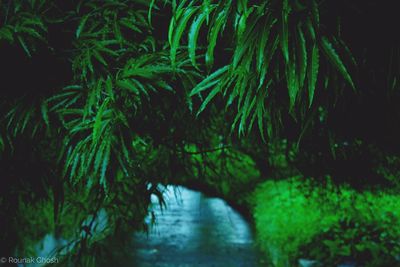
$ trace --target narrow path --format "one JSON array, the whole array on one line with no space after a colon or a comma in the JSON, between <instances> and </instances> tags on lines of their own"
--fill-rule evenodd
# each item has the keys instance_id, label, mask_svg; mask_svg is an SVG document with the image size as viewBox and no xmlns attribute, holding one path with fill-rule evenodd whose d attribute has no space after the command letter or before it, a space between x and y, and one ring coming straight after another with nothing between
<instances>
[{"instance_id":1,"label":"narrow path","mask_svg":"<svg viewBox=\"0 0 400 267\"><path fill-rule=\"evenodd\" d=\"M134 266L143 267L171 267L212 266L216 267L257 266L262 266L260 254L255 247L251 231L247 222L223 200L216 198L209 198L198 192L181 187L170 187L166 196L167 210L161 211L158 207L154 211L158 222L150 231L149 235L141 233L135 234L134 246L136 253Z\"/></svg>"}]
</instances>

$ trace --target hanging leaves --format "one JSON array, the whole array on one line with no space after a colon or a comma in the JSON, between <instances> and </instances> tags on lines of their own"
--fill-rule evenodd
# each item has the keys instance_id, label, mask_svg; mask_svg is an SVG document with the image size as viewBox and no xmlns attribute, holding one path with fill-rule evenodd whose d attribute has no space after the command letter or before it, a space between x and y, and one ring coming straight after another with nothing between
<instances>
[{"instance_id":1,"label":"hanging leaves","mask_svg":"<svg viewBox=\"0 0 400 267\"><path fill-rule=\"evenodd\" d=\"M320 7L316 0L312 0L307 4L302 4L297 1L266 1L252 6L246 1L206 1L202 3L193 0L182 2L173 8L174 16L170 23L169 34L171 49L171 61L175 64L175 54L181 45L185 29L188 35L188 52L191 63L194 67L200 69L197 62L199 45L203 40L199 40L200 29L204 28L208 30L206 41L207 45L204 55L205 61L205 70L209 71L216 67L211 73L192 90L192 96L204 91L209 90L207 97L202 100L197 113L202 112L215 96L219 93L227 97L227 106L231 105L234 101L238 101L237 112L233 125L237 126L240 134L245 132L244 125L252 126L256 118L264 117L254 115L256 103L267 102L277 94L263 94L256 93L267 83L271 85L270 90L279 90L283 79L286 83L288 98L288 111L295 115L294 109L296 105L312 106L317 88L317 83L320 61L324 59L335 68L354 89L354 84L348 71L341 59L326 36L319 38L320 24ZM222 68L215 66L214 52L219 40L224 35L224 42L229 42L233 44L232 52L222 52L229 56L228 65ZM258 108L256 113L267 112L271 110ZM247 78L254 73L258 74L250 82ZM324 51L324 58L320 58L319 47ZM219 78L220 72L225 69L229 71ZM222 48L227 45L220 43ZM265 99L258 100L259 96ZM275 49L279 46L280 50Z\"/></svg>"},{"instance_id":2,"label":"hanging leaves","mask_svg":"<svg viewBox=\"0 0 400 267\"><path fill-rule=\"evenodd\" d=\"M176 26L174 20L171 21L171 24L175 26L171 27L170 26L170 31L169 36L173 36L170 39L170 57L172 65L175 66L176 64L176 56L178 48L179 48L180 40L189 20L198 8L193 7L189 7L188 9L183 10L182 15L178 21L178 17L175 19L177 19Z\"/></svg>"},{"instance_id":3,"label":"hanging leaves","mask_svg":"<svg viewBox=\"0 0 400 267\"><path fill-rule=\"evenodd\" d=\"M207 7L207 12L203 12L198 15L191 25L189 32L188 38L188 42L189 56L193 65L197 68L196 61L196 54L197 42L200 30L204 22L208 17L209 19L209 12L210 12L216 7L214 6L212 7Z\"/></svg>"},{"instance_id":4,"label":"hanging leaves","mask_svg":"<svg viewBox=\"0 0 400 267\"><path fill-rule=\"evenodd\" d=\"M355 90L355 86L352 80L350 75L341 59L327 38L327 37L323 36L321 39L321 46L323 50L332 64L342 75L345 79L351 86Z\"/></svg>"},{"instance_id":5,"label":"hanging leaves","mask_svg":"<svg viewBox=\"0 0 400 267\"><path fill-rule=\"evenodd\" d=\"M310 63L308 66L308 74L307 72L308 78L308 87L309 101L309 105L310 107L313 102L314 96L319 68L319 50L317 45L315 44L312 49L310 61Z\"/></svg>"},{"instance_id":6,"label":"hanging leaves","mask_svg":"<svg viewBox=\"0 0 400 267\"><path fill-rule=\"evenodd\" d=\"M90 15L89 14L84 16L83 16L81 20L80 21L80 22L76 31L76 38L79 38L83 30L88 19Z\"/></svg>"}]
</instances>

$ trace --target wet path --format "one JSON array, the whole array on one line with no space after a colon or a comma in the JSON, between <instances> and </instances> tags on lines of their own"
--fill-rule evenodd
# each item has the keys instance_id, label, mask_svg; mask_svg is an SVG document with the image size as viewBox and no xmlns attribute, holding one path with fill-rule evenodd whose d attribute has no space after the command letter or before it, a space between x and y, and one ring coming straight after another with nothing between
<instances>
[{"instance_id":1,"label":"wet path","mask_svg":"<svg viewBox=\"0 0 400 267\"><path fill-rule=\"evenodd\" d=\"M221 199L206 197L201 193L180 187L174 189L170 187L166 197L167 209L161 212L159 208L155 208L157 223L150 231L149 235L139 233L135 235L135 267L176 267L207 266L224 267L247 266L263 266L259 263L261 258L255 246L249 225L241 216Z\"/></svg>"}]
</instances>

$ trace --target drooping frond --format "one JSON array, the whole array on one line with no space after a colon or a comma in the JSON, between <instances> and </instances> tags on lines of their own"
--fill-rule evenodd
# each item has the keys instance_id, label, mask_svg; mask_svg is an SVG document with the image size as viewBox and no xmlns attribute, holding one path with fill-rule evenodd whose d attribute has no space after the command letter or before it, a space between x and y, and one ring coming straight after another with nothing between
<instances>
[{"instance_id":1,"label":"drooping frond","mask_svg":"<svg viewBox=\"0 0 400 267\"><path fill-rule=\"evenodd\" d=\"M8 1L8 4L1 4L0 9L0 17L2 18L0 22L0 42L5 41L11 43L18 43L28 56L31 56L32 52L36 49L38 42L45 43L47 28L47 24L45 20L45 13L48 12L48 0L36 1L21 1L17 0L15 1Z\"/></svg>"},{"instance_id":2,"label":"drooping frond","mask_svg":"<svg viewBox=\"0 0 400 267\"><path fill-rule=\"evenodd\" d=\"M331 66L353 89L355 86L347 67L337 51L346 49L345 43L338 37L327 33L323 28L319 12L322 4L315 0L299 1L233 1L229 0L217 1L179 1L173 8L173 17L170 23L169 33L170 55L172 65L176 63L175 55L178 50L183 48L187 39L189 57L194 67L198 67L198 55L203 56L203 61L210 75L193 89L192 95L202 94L205 98L199 109L200 113L216 95L221 94L227 99L227 107L235 103L237 112L233 125L242 134L251 129L256 119L261 135L265 134L264 121L269 117L274 115L268 112L276 113L270 106L279 93L286 87L286 111L295 115L296 106L311 106L315 98L315 93L321 80L317 75L322 65ZM225 58L226 66L214 65L216 56ZM226 44L232 45L232 50L225 50ZM206 37L198 38L204 32Z\"/></svg>"}]
</instances>

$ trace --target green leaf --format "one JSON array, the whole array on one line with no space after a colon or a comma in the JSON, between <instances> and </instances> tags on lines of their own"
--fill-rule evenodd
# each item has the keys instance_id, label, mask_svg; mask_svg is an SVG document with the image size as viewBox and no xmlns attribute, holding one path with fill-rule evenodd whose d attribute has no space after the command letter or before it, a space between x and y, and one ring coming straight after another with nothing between
<instances>
[{"instance_id":1,"label":"green leaf","mask_svg":"<svg viewBox=\"0 0 400 267\"><path fill-rule=\"evenodd\" d=\"M217 86L213 88L206 98L202 103L202 104L199 109L196 115L197 116L205 109L208 104L216 95L216 94L220 92L221 88L220 86Z\"/></svg>"},{"instance_id":2,"label":"green leaf","mask_svg":"<svg viewBox=\"0 0 400 267\"><path fill-rule=\"evenodd\" d=\"M289 11L288 0L283 0L282 9L281 27L281 31L280 35L281 39L281 45L282 53L287 64L289 61L289 40L288 27L289 27L288 23Z\"/></svg>"},{"instance_id":3,"label":"green leaf","mask_svg":"<svg viewBox=\"0 0 400 267\"><path fill-rule=\"evenodd\" d=\"M157 0L151 0L149 7L148 14L148 22L150 26L152 23L152 11L155 4L155 1Z\"/></svg>"},{"instance_id":4,"label":"green leaf","mask_svg":"<svg viewBox=\"0 0 400 267\"><path fill-rule=\"evenodd\" d=\"M14 39L13 37L12 28L11 29L8 27L6 27L10 25L5 25L7 26L2 26L0 29L0 40L3 39L7 40L8 41L10 42L8 43L13 43Z\"/></svg>"},{"instance_id":5,"label":"green leaf","mask_svg":"<svg viewBox=\"0 0 400 267\"><path fill-rule=\"evenodd\" d=\"M93 167L93 172L97 175L100 168L102 164L104 158L105 148L106 150L108 136L102 140L104 141L100 143L100 145L96 151L95 149L95 155ZM96 147L97 149L97 146L93 146L91 147Z\"/></svg>"},{"instance_id":6,"label":"green leaf","mask_svg":"<svg viewBox=\"0 0 400 267\"><path fill-rule=\"evenodd\" d=\"M238 128L239 135L244 134L246 130L246 123L250 113L253 108L255 103L256 103L256 96L253 96L252 90L247 90L247 92L243 105L239 110L238 114L241 114L241 119L239 125L239 130Z\"/></svg>"},{"instance_id":7,"label":"green leaf","mask_svg":"<svg viewBox=\"0 0 400 267\"><path fill-rule=\"evenodd\" d=\"M24 33L25 33L40 40L45 41L45 40L41 34L40 34L35 30L30 28L24 27L17 27L17 32Z\"/></svg>"},{"instance_id":8,"label":"green leaf","mask_svg":"<svg viewBox=\"0 0 400 267\"><path fill-rule=\"evenodd\" d=\"M137 87L148 99L149 95L148 92L146 91L148 91L145 86L144 84L139 81L135 79L131 79L131 82L136 85L136 89Z\"/></svg>"},{"instance_id":9,"label":"green leaf","mask_svg":"<svg viewBox=\"0 0 400 267\"><path fill-rule=\"evenodd\" d=\"M243 12L245 13L241 14L238 22L236 34L237 34L237 39L240 40L241 40L246 30L249 31L250 27L251 28L247 23L247 19L254 9L254 7L251 7L251 8ZM255 24L251 25L254 26L254 25Z\"/></svg>"},{"instance_id":10,"label":"green leaf","mask_svg":"<svg viewBox=\"0 0 400 267\"><path fill-rule=\"evenodd\" d=\"M155 82L155 85L159 86L161 88L171 92L175 92L173 88L166 82L162 80Z\"/></svg>"},{"instance_id":11,"label":"green leaf","mask_svg":"<svg viewBox=\"0 0 400 267\"><path fill-rule=\"evenodd\" d=\"M309 102L309 106L311 106L313 101L316 85L319 68L319 51L318 47L315 43L314 45L311 54L310 62L308 66L308 74L307 72L308 80L308 86Z\"/></svg>"},{"instance_id":12,"label":"green leaf","mask_svg":"<svg viewBox=\"0 0 400 267\"><path fill-rule=\"evenodd\" d=\"M203 12L198 15L193 22L190 28L189 34L188 37L188 44L189 56L191 60L193 67L194 65L197 69L196 58L196 49L198 36L202 25L209 14L205 12Z\"/></svg>"},{"instance_id":13,"label":"green leaf","mask_svg":"<svg viewBox=\"0 0 400 267\"><path fill-rule=\"evenodd\" d=\"M100 136L100 131L102 124L102 117L105 110L110 100L111 99L107 97L102 104L97 112L95 119L95 121L93 127L93 143L95 144L97 143Z\"/></svg>"},{"instance_id":14,"label":"green leaf","mask_svg":"<svg viewBox=\"0 0 400 267\"><path fill-rule=\"evenodd\" d=\"M48 102L44 101L43 102L41 105L41 109L42 117L47 127L50 127L50 124L48 114L48 108L47 103Z\"/></svg>"},{"instance_id":15,"label":"green leaf","mask_svg":"<svg viewBox=\"0 0 400 267\"><path fill-rule=\"evenodd\" d=\"M306 21L306 27L308 28L306 28L309 35L312 41L315 41L316 39L316 33L313 25L310 19L308 18Z\"/></svg>"},{"instance_id":16,"label":"green leaf","mask_svg":"<svg viewBox=\"0 0 400 267\"><path fill-rule=\"evenodd\" d=\"M107 188L106 173L109 161L110 160L111 144L110 138L107 138L104 156L103 159L101 168L100 181L100 186L101 184L106 191Z\"/></svg>"},{"instance_id":17,"label":"green leaf","mask_svg":"<svg viewBox=\"0 0 400 267\"><path fill-rule=\"evenodd\" d=\"M72 181L74 178L75 174L80 158L80 154L78 153L76 153L72 164L69 178Z\"/></svg>"},{"instance_id":18,"label":"green leaf","mask_svg":"<svg viewBox=\"0 0 400 267\"><path fill-rule=\"evenodd\" d=\"M80 158L80 162L79 171L77 175L77 178L80 179L86 174L89 168L88 162L86 160L86 153L82 153Z\"/></svg>"},{"instance_id":19,"label":"green leaf","mask_svg":"<svg viewBox=\"0 0 400 267\"><path fill-rule=\"evenodd\" d=\"M274 56L279 44L279 37L277 36L276 35L274 41L271 40L267 46L265 54L266 54L266 58L262 66L260 77L259 84L258 88L262 87L265 81L270 63L273 57Z\"/></svg>"},{"instance_id":20,"label":"green leaf","mask_svg":"<svg viewBox=\"0 0 400 267\"><path fill-rule=\"evenodd\" d=\"M114 95L113 88L112 80L110 76L108 76L106 81L105 86L107 94L112 98L110 99L114 99Z\"/></svg>"},{"instance_id":21,"label":"green leaf","mask_svg":"<svg viewBox=\"0 0 400 267\"><path fill-rule=\"evenodd\" d=\"M319 28L320 19L319 12L319 8L317 3L316 0L312 0L311 3L312 7L311 8L311 12L313 21L316 27Z\"/></svg>"},{"instance_id":22,"label":"green leaf","mask_svg":"<svg viewBox=\"0 0 400 267\"><path fill-rule=\"evenodd\" d=\"M138 89L133 82L129 79L122 79L124 80L119 80L117 81L117 85L119 88L127 90L132 92L136 94L137 95L141 94L140 93Z\"/></svg>"},{"instance_id":23,"label":"green leaf","mask_svg":"<svg viewBox=\"0 0 400 267\"><path fill-rule=\"evenodd\" d=\"M89 14L84 16L83 17L80 22L76 31L76 38L79 38L83 30L88 18L89 18Z\"/></svg>"},{"instance_id":24,"label":"green leaf","mask_svg":"<svg viewBox=\"0 0 400 267\"><path fill-rule=\"evenodd\" d=\"M267 43L268 43L271 29L274 24L276 23L276 19L271 19L269 16L266 20L264 27L265 30L261 33L260 41L258 46L257 61L257 68L258 72L261 72L262 65L264 64L265 55Z\"/></svg>"},{"instance_id":25,"label":"green leaf","mask_svg":"<svg viewBox=\"0 0 400 267\"><path fill-rule=\"evenodd\" d=\"M227 65L217 70L211 74L206 78L203 80L192 89L189 96L193 96L211 87L221 81L219 79L222 75L226 73L229 68L229 65Z\"/></svg>"},{"instance_id":26,"label":"green leaf","mask_svg":"<svg viewBox=\"0 0 400 267\"><path fill-rule=\"evenodd\" d=\"M178 48L179 48L180 40L184 31L189 20L192 16L198 9L198 7L190 7L185 9L184 13L179 21L176 26L172 27L173 33L173 37L170 44L171 48L170 49L170 59L173 66L175 66L176 62L176 56Z\"/></svg>"},{"instance_id":27,"label":"green leaf","mask_svg":"<svg viewBox=\"0 0 400 267\"><path fill-rule=\"evenodd\" d=\"M29 121L31 121L31 120L33 113L33 109L29 109L26 113L24 118L23 123L20 130L20 133L23 133L27 126ZM16 129L17 131L17 128Z\"/></svg>"},{"instance_id":28,"label":"green leaf","mask_svg":"<svg viewBox=\"0 0 400 267\"><path fill-rule=\"evenodd\" d=\"M216 19L208 37L208 45L205 59L207 68L210 70L214 62L214 51L219 33L221 29L225 22L226 13L225 9L218 14L218 15Z\"/></svg>"},{"instance_id":29,"label":"green leaf","mask_svg":"<svg viewBox=\"0 0 400 267\"><path fill-rule=\"evenodd\" d=\"M91 60L91 51L88 49L87 49L85 54L85 58L84 61L85 67L89 68L90 72L93 73L94 73L94 67Z\"/></svg>"},{"instance_id":30,"label":"green leaf","mask_svg":"<svg viewBox=\"0 0 400 267\"><path fill-rule=\"evenodd\" d=\"M33 57L32 56L30 52L28 47L23 39L19 36L17 36L17 38L21 45L24 50L29 57Z\"/></svg>"},{"instance_id":31,"label":"green leaf","mask_svg":"<svg viewBox=\"0 0 400 267\"><path fill-rule=\"evenodd\" d=\"M115 16L114 21L114 26L113 24L115 39L118 40L121 44L123 41L123 39L117 16Z\"/></svg>"},{"instance_id":32,"label":"green leaf","mask_svg":"<svg viewBox=\"0 0 400 267\"><path fill-rule=\"evenodd\" d=\"M298 28L297 43L297 50L299 54L298 58L299 68L298 74L299 88L303 88L307 70L307 52L306 41L302 30L299 26Z\"/></svg>"},{"instance_id":33,"label":"green leaf","mask_svg":"<svg viewBox=\"0 0 400 267\"><path fill-rule=\"evenodd\" d=\"M321 39L321 45L324 51L331 63L342 75L346 81L350 84L353 89L355 89L355 87L350 75L347 70L345 66L339 56L336 52L332 45L329 41L324 35Z\"/></svg>"},{"instance_id":34,"label":"green leaf","mask_svg":"<svg viewBox=\"0 0 400 267\"><path fill-rule=\"evenodd\" d=\"M295 103L299 90L299 86L296 73L296 66L294 61L292 62L290 62L286 67L286 74L288 90L290 103L290 109L291 111L295 104Z\"/></svg>"},{"instance_id":35,"label":"green leaf","mask_svg":"<svg viewBox=\"0 0 400 267\"><path fill-rule=\"evenodd\" d=\"M119 20L119 23L129 29L133 30L135 32L142 33L142 30L134 24L127 18L123 18ZM116 38L121 41L117 41L120 42L122 41L122 34L120 30L119 32L119 37Z\"/></svg>"},{"instance_id":36,"label":"green leaf","mask_svg":"<svg viewBox=\"0 0 400 267\"><path fill-rule=\"evenodd\" d=\"M263 141L265 142L264 128L263 124L264 116L264 103L262 99L261 100L259 100L263 102L258 103L256 107L257 119L257 120L259 131L261 135Z\"/></svg>"},{"instance_id":37,"label":"green leaf","mask_svg":"<svg viewBox=\"0 0 400 267\"><path fill-rule=\"evenodd\" d=\"M101 54L95 49L93 49L92 52L93 52L93 56L100 62L105 66L108 66L107 62L105 60Z\"/></svg>"}]
</instances>

